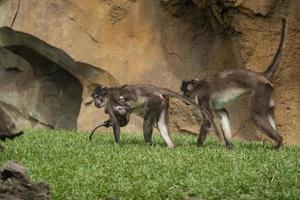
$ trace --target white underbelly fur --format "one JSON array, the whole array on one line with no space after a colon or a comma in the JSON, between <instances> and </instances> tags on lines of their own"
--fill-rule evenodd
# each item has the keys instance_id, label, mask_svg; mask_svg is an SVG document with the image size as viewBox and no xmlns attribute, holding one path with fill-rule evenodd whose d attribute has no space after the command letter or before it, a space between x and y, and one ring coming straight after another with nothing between
<instances>
[{"instance_id":1,"label":"white underbelly fur","mask_svg":"<svg viewBox=\"0 0 300 200\"><path fill-rule=\"evenodd\" d=\"M216 109L220 109L225 107L223 106L225 106L241 96L247 93L247 89L235 88L234 89L230 89L224 90L215 94L211 96L212 106Z\"/></svg>"}]
</instances>

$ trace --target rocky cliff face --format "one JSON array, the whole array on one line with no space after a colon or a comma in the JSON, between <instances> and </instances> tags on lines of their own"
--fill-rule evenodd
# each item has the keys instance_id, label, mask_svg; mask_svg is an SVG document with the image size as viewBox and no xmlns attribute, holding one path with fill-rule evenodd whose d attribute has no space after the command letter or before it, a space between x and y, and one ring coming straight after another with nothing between
<instances>
[{"instance_id":1,"label":"rocky cliff face","mask_svg":"<svg viewBox=\"0 0 300 200\"><path fill-rule=\"evenodd\" d=\"M12 28L1 28L0 33L0 83L0 103L11 105L22 119L22 123L15 121L25 127L77 128L81 130L90 130L101 120L105 118L102 110L97 110L92 104L87 104L90 93L96 83L115 85L131 83L148 83L165 87L178 91L182 79L199 78L214 74L224 69L245 68L257 71L263 71L269 63L277 48L280 36L281 16L287 16L289 30L283 58L273 80L275 87L274 97L277 104L276 115L279 132L284 136L286 143L300 143L299 126L300 95L299 97L300 53L300 5L297 0L177 0L54 0L4 0L0 1L0 26L7 26ZM229 108L233 129L237 137L250 138L258 138L258 131L248 119L248 98L241 98L241 100ZM171 107L171 123L172 131L198 132L198 121L188 107L173 99ZM134 118L125 131L141 132L141 119Z\"/></svg>"}]
</instances>

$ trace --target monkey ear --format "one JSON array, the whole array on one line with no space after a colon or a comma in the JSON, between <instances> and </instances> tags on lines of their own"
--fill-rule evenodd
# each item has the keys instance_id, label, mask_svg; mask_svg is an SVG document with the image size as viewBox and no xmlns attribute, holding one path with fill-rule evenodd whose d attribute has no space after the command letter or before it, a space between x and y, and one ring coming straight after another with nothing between
<instances>
[{"instance_id":1,"label":"monkey ear","mask_svg":"<svg viewBox=\"0 0 300 200\"><path fill-rule=\"evenodd\" d=\"M199 81L199 79L192 79L191 82L194 83L198 83Z\"/></svg>"},{"instance_id":2,"label":"monkey ear","mask_svg":"<svg viewBox=\"0 0 300 200\"><path fill-rule=\"evenodd\" d=\"M105 95L108 93L108 87L104 86L103 86L102 90L104 91Z\"/></svg>"},{"instance_id":3,"label":"monkey ear","mask_svg":"<svg viewBox=\"0 0 300 200\"><path fill-rule=\"evenodd\" d=\"M108 87L104 86L102 88L102 92L101 92L103 96L106 96L108 93L108 89L109 91Z\"/></svg>"},{"instance_id":4,"label":"monkey ear","mask_svg":"<svg viewBox=\"0 0 300 200\"><path fill-rule=\"evenodd\" d=\"M185 80L183 80L181 84L181 86L180 90L183 91L186 89L187 81Z\"/></svg>"},{"instance_id":5,"label":"monkey ear","mask_svg":"<svg viewBox=\"0 0 300 200\"><path fill-rule=\"evenodd\" d=\"M102 88L102 85L100 84L96 84L96 87L94 88Z\"/></svg>"}]
</instances>

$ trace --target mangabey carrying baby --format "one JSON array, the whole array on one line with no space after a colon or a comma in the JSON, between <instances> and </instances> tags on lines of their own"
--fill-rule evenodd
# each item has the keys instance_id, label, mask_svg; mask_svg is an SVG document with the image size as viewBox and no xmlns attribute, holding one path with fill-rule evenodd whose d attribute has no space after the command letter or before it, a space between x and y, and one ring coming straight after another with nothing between
<instances>
[{"instance_id":1,"label":"mangabey carrying baby","mask_svg":"<svg viewBox=\"0 0 300 200\"><path fill-rule=\"evenodd\" d=\"M130 113L143 109L144 111L143 120L144 118L143 128L144 138L146 143L152 144L152 138L153 126L157 127L161 136L169 148L173 148L174 146L169 134L168 112L169 106L169 97L176 98L195 107L201 113L199 106L186 97L184 97L173 91L164 88L160 88L152 85L125 85L121 87L108 88L98 84L93 93L92 96L96 107L100 108L105 106L105 112L110 115L110 119L101 124L92 131L90 138L91 139L92 135L97 128L101 126L105 126L107 127L112 126L116 144L120 142L120 126L126 126L129 120ZM215 129L217 135L220 137L220 134L209 114L205 112L201 115L205 115L207 119L211 120L210 122Z\"/></svg>"},{"instance_id":2,"label":"mangabey carrying baby","mask_svg":"<svg viewBox=\"0 0 300 200\"><path fill-rule=\"evenodd\" d=\"M226 146L230 148L232 147L232 138L229 121L228 114L225 108L225 105L234 101L240 96L246 94L251 94L251 110L250 117L258 128L259 128L268 136L275 141L274 149L278 149L282 146L283 140L281 136L277 132L274 117L274 102L272 98L273 85L270 80L276 70L279 63L286 36L287 29L286 25L286 21L283 17L282 22L282 27L280 44L274 57L271 63L265 72L260 73L244 69L234 70L228 70L221 72L215 76L210 78L205 78L201 80L197 79L184 81L182 83L181 90L185 96L194 100L202 109L209 113L212 118L213 114L213 111L218 114L225 139ZM199 146L203 145L210 125L210 119L204 119L202 123L198 141Z\"/></svg>"},{"instance_id":3,"label":"mangabey carrying baby","mask_svg":"<svg viewBox=\"0 0 300 200\"><path fill-rule=\"evenodd\" d=\"M94 103L96 107L100 108L105 106L105 113L110 115L110 118L99 125L93 129L89 137L89 140L91 140L94 133L98 128L103 127L107 127L113 126L113 121L118 121L120 127L123 127L127 125L130 119L130 110L131 110L130 106L125 100L122 96L120 96L118 101L117 101L113 98L108 96L108 89L109 88L98 85L94 90L91 96L93 97ZM104 106L104 97L107 97L111 99L105 104ZM109 112L111 112L114 114L109 114ZM100 101L98 100L101 99Z\"/></svg>"}]
</instances>

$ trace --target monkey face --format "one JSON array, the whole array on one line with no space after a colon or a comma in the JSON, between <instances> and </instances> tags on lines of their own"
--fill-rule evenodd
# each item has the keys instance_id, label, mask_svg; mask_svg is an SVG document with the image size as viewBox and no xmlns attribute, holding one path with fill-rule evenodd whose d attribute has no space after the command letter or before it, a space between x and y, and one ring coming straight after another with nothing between
<instances>
[{"instance_id":1,"label":"monkey face","mask_svg":"<svg viewBox=\"0 0 300 200\"><path fill-rule=\"evenodd\" d=\"M183 80L182 85L181 83L181 88L180 90L182 91L183 95L187 97L192 97L193 99L199 80L197 79L193 79L191 80Z\"/></svg>"},{"instance_id":2,"label":"monkey face","mask_svg":"<svg viewBox=\"0 0 300 200\"><path fill-rule=\"evenodd\" d=\"M105 106L105 102L108 92L108 88L104 86L100 85L97 85L92 94L93 95L91 95L94 101L94 105L99 108L101 108Z\"/></svg>"}]
</instances>

